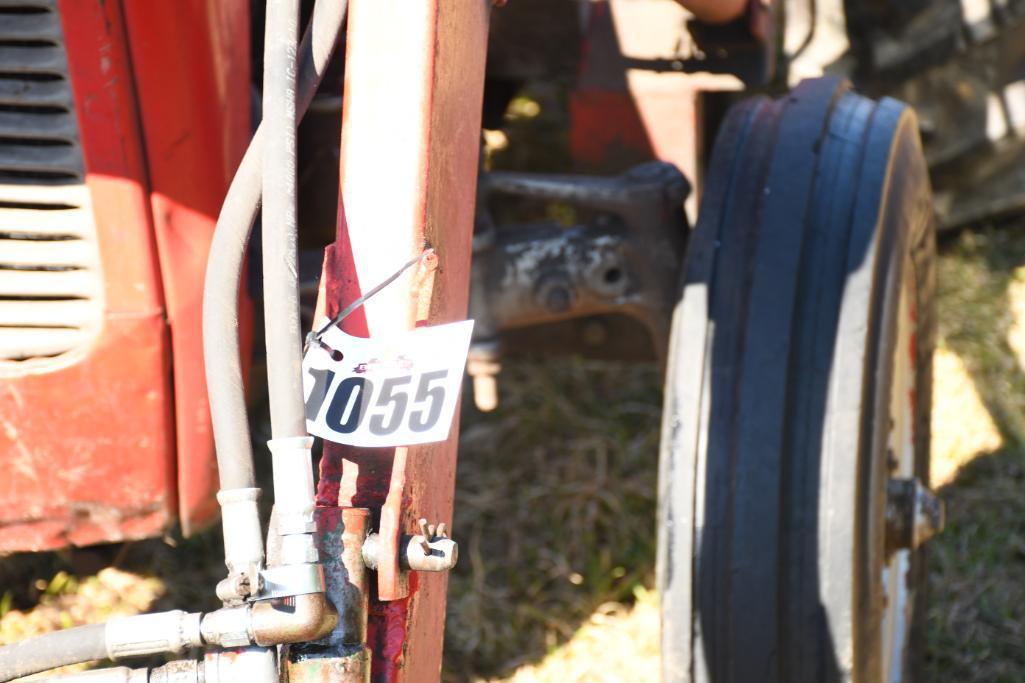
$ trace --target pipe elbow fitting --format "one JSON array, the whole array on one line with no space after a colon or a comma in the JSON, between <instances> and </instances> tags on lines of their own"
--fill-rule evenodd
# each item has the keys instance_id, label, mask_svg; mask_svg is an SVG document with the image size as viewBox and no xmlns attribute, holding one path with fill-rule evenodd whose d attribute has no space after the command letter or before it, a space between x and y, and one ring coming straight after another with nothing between
<instances>
[{"instance_id":1,"label":"pipe elbow fitting","mask_svg":"<svg viewBox=\"0 0 1025 683\"><path fill-rule=\"evenodd\" d=\"M250 627L255 643L261 646L317 641L326 636L337 626L338 616L337 611L323 593L312 593L295 596L281 601L264 601L256 603L252 606Z\"/></svg>"}]
</instances>

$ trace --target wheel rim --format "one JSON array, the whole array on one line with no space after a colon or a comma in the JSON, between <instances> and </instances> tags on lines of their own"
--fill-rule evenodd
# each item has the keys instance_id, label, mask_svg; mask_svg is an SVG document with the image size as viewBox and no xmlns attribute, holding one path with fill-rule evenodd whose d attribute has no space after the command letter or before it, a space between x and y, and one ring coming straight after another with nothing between
<instances>
[{"instance_id":1,"label":"wheel rim","mask_svg":"<svg viewBox=\"0 0 1025 683\"><path fill-rule=\"evenodd\" d=\"M888 479L913 480L917 477L915 445L917 349L915 313L910 295L913 291L913 283L909 281L910 272L901 285L896 319L897 323L889 413L892 420L887 442L887 463ZM908 646L915 602L912 567L912 548L887 549L881 572L884 606L883 617L880 631L882 640L881 647L884 680L894 683L904 681Z\"/></svg>"}]
</instances>

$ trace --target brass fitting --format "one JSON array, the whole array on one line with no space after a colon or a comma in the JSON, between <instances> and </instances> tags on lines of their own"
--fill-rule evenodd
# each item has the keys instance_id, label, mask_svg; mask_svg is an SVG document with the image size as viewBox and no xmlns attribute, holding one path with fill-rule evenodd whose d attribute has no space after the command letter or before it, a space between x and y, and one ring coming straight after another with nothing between
<instances>
[{"instance_id":1,"label":"brass fitting","mask_svg":"<svg viewBox=\"0 0 1025 683\"><path fill-rule=\"evenodd\" d=\"M253 604L251 611L251 631L256 644L263 646L314 641L321 639L331 632L337 624L338 616L336 610L323 593L311 593L273 601L263 601Z\"/></svg>"}]
</instances>

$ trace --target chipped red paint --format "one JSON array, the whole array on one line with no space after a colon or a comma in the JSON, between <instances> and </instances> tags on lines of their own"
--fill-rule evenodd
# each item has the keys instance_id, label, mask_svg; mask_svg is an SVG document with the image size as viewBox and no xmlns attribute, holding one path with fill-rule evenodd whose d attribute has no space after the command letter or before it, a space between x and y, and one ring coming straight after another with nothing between
<instances>
[{"instance_id":1,"label":"chipped red paint","mask_svg":"<svg viewBox=\"0 0 1025 683\"><path fill-rule=\"evenodd\" d=\"M0 551L39 550L148 536L160 532L174 518L174 442L169 371L170 354L147 195L145 162L134 110L134 95L119 3L60 2L72 89L96 227L101 267L106 282L103 325L98 339L85 353L58 360L29 373L5 363L0 394L0 461L5 475L0 479Z\"/></svg>"},{"instance_id":2,"label":"chipped red paint","mask_svg":"<svg viewBox=\"0 0 1025 683\"><path fill-rule=\"evenodd\" d=\"M437 324L466 318L489 1L485 0L404 2L400 0L351 0L349 9L341 159L341 194L338 238L325 257L325 310L332 315L430 244L437 254L437 270L431 278L408 272L342 323L346 333L362 336L408 330L420 323ZM447 442L405 449L405 468L394 449L359 449L326 444L317 503L371 508L378 528L387 523L390 533L412 533L417 517L451 522L458 424ZM371 599L368 642L373 649L373 680L425 683L439 679L447 581L445 574L409 576L408 597L384 602L380 593ZM396 596L405 594L396 578L379 573L378 586ZM395 517L381 514L390 493Z\"/></svg>"}]
</instances>

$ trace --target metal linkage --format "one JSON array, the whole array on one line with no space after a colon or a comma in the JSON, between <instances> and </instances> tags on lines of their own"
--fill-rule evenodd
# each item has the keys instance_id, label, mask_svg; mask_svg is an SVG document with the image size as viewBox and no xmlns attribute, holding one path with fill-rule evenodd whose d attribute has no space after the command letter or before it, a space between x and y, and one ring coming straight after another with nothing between
<instances>
[{"instance_id":1,"label":"metal linkage","mask_svg":"<svg viewBox=\"0 0 1025 683\"><path fill-rule=\"evenodd\" d=\"M563 176L497 172L483 175L474 250L471 314L477 322L467 370L474 378L475 399L482 410L493 408L497 401L493 380L499 369L501 334L510 330L602 314L624 314L637 320L649 331L657 359L664 363L672 310L675 305L687 231L683 205L691 187L677 167L660 161L639 166L617 177ZM493 226L484 204L491 195L505 195L568 204L583 220L571 227L550 223Z\"/></svg>"}]
</instances>

